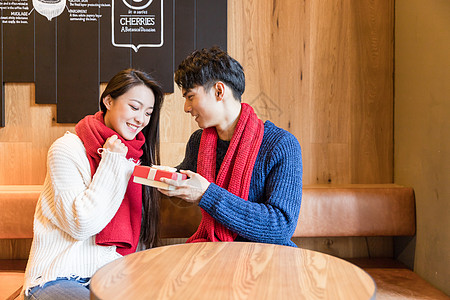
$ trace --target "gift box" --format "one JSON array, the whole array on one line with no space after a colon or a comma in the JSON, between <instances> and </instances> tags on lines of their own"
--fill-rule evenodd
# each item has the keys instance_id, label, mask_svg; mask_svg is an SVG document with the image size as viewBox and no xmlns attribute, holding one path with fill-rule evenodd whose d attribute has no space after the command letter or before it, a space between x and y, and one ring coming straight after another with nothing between
<instances>
[{"instance_id":1,"label":"gift box","mask_svg":"<svg viewBox=\"0 0 450 300\"><path fill-rule=\"evenodd\" d=\"M176 180L187 180L187 175L176 172L176 169L174 168L159 166L154 166L150 167L148 166L136 165L133 174L133 181L137 183L168 190L174 190L175 187L160 181L161 178L166 178Z\"/></svg>"}]
</instances>

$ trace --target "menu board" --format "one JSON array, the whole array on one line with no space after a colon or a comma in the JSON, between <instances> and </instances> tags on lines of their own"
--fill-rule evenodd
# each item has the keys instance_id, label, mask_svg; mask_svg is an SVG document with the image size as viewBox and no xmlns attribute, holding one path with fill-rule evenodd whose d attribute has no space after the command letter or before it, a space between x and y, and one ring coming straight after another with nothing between
<instances>
[{"instance_id":1,"label":"menu board","mask_svg":"<svg viewBox=\"0 0 450 300\"><path fill-rule=\"evenodd\" d=\"M28 19L30 8L28 0L8 0L6 1L0 1L0 5L2 12L1 19L3 24L28 24L29 17Z\"/></svg>"},{"instance_id":2,"label":"menu board","mask_svg":"<svg viewBox=\"0 0 450 300\"><path fill-rule=\"evenodd\" d=\"M165 93L173 92L173 72L179 62L195 49L217 45L226 50L227 0L207 1L203 0L7 0L0 0L1 18L0 35L2 59L0 63L2 82L35 82L35 99L37 104L57 104L57 123L75 123L88 114L94 113L98 110L99 84L107 81L120 70L131 67L149 72L163 87ZM2 85L2 104L0 108L1 127L5 126L5 108Z\"/></svg>"}]
</instances>

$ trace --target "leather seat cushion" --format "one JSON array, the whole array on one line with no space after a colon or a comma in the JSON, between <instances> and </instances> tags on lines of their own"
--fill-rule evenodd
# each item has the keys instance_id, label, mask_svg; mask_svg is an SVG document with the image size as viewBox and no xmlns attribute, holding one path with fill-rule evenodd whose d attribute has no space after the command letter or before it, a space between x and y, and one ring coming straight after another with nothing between
<instances>
[{"instance_id":1,"label":"leather seat cushion","mask_svg":"<svg viewBox=\"0 0 450 300\"><path fill-rule=\"evenodd\" d=\"M377 268L366 268L365 270L374 280L377 286L377 299L436 299L434 300L443 299L449 300L450 298L412 271L407 269Z\"/></svg>"}]
</instances>

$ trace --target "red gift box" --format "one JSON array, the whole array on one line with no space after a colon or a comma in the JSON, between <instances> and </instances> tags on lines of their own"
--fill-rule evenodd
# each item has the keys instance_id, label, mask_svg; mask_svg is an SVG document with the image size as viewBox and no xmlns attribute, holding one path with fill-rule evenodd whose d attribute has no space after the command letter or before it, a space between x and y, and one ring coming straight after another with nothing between
<instances>
[{"instance_id":1,"label":"red gift box","mask_svg":"<svg viewBox=\"0 0 450 300\"><path fill-rule=\"evenodd\" d=\"M137 183L159 188L170 190L176 189L175 187L160 181L161 178L166 178L176 180L187 180L187 175L176 172L164 170L155 167L151 167L147 166L137 165L134 170L133 175L134 176L133 181Z\"/></svg>"}]
</instances>

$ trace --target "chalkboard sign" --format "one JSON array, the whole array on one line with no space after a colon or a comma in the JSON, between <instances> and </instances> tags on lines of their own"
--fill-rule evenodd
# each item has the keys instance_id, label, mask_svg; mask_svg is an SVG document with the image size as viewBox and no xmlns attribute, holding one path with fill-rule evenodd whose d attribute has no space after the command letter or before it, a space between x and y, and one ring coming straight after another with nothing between
<instances>
[{"instance_id":1,"label":"chalkboard sign","mask_svg":"<svg viewBox=\"0 0 450 300\"><path fill-rule=\"evenodd\" d=\"M1 47L0 76L1 82L35 82L35 100L37 104L57 104L57 123L75 123L88 114L94 113L98 110L99 84L107 81L121 69L131 67L150 72L162 85L165 93L173 92L173 72L182 59L196 49L217 45L226 51L227 29L227 0L221 0L61 0L0 0L1 18L0 35ZM5 113L4 88L2 83L0 115L0 126L5 127Z\"/></svg>"}]
</instances>

